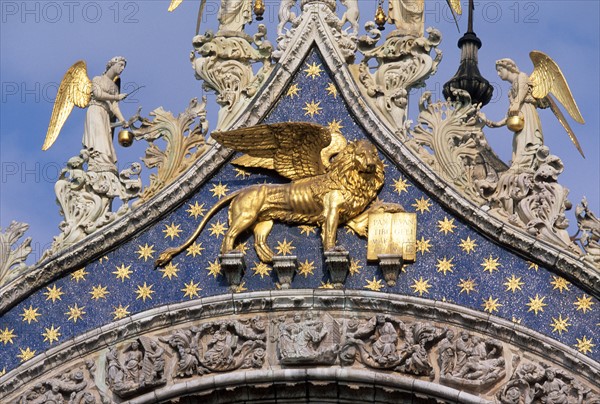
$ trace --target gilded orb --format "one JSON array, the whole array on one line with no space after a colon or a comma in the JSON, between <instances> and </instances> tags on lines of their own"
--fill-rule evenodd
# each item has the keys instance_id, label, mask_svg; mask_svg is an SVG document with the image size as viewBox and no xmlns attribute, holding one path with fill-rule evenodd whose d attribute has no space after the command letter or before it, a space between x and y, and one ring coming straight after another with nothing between
<instances>
[{"instance_id":1,"label":"gilded orb","mask_svg":"<svg viewBox=\"0 0 600 404\"><path fill-rule=\"evenodd\" d=\"M127 130L123 130L119 132L118 137L118 141L120 145L124 147L128 147L132 145L134 138L133 133Z\"/></svg>"},{"instance_id":2,"label":"gilded orb","mask_svg":"<svg viewBox=\"0 0 600 404\"><path fill-rule=\"evenodd\" d=\"M508 129L514 132L518 132L524 129L524 119L523 114L519 113L518 115L513 115L508 117L507 121L507 125Z\"/></svg>"}]
</instances>

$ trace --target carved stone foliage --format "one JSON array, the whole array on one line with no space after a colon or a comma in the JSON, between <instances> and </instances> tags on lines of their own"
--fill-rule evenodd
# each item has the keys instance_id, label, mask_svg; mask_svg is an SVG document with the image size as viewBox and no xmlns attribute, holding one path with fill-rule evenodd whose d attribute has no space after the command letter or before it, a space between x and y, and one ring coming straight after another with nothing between
<instances>
[{"instance_id":1,"label":"carved stone foliage","mask_svg":"<svg viewBox=\"0 0 600 404\"><path fill-rule=\"evenodd\" d=\"M506 364L503 355L503 346L499 341L492 339L487 339L471 335L464 330L455 338L454 331L448 330L444 338L438 345L438 362L440 369L440 383L477 392L486 390L493 386L506 376Z\"/></svg>"},{"instance_id":2,"label":"carved stone foliage","mask_svg":"<svg viewBox=\"0 0 600 404\"><path fill-rule=\"evenodd\" d=\"M225 128L231 124L233 120L249 103L268 76L273 67L271 63L272 44L266 39L267 30L265 26L261 24L253 38L243 33L231 36L214 35L212 31L208 31L205 35L197 35L193 40L194 51L189 55L197 79L204 81L203 85L206 90L217 92L216 101L221 107L217 124L217 129ZM252 67L252 62L262 62L261 67L255 75ZM256 48L251 45L256 44Z\"/></svg>"},{"instance_id":3,"label":"carved stone foliage","mask_svg":"<svg viewBox=\"0 0 600 404\"><path fill-rule=\"evenodd\" d=\"M531 235L563 248L567 248L579 255L581 251L570 239L567 229L569 224L564 212L572 207L567 197L569 190L558 183L558 175L563 172L564 166L559 157L552 155L546 146L541 146L535 154L533 170L510 169L501 174L497 182L491 182L487 180L479 181L480 191L487 201L491 208L490 212L501 218L506 219L513 225L523 228Z\"/></svg>"},{"instance_id":4,"label":"carved stone foliage","mask_svg":"<svg viewBox=\"0 0 600 404\"><path fill-rule=\"evenodd\" d=\"M93 381L95 369L95 364L91 361L87 361L85 365L87 369L87 373L82 366L63 373L62 375L36 382L34 386L29 389L16 400L12 403L25 404L61 404L65 403L72 404L97 404L110 402L106 396L96 388Z\"/></svg>"},{"instance_id":5,"label":"carved stone foliage","mask_svg":"<svg viewBox=\"0 0 600 404\"><path fill-rule=\"evenodd\" d=\"M497 401L503 404L559 404L584 403L595 404L600 403L600 397L589 389L576 381L574 377L560 369L529 361L525 361L519 364L520 357L514 357L516 369L510 379L496 395Z\"/></svg>"},{"instance_id":6,"label":"carved stone foliage","mask_svg":"<svg viewBox=\"0 0 600 404\"><path fill-rule=\"evenodd\" d=\"M32 250L30 246L31 241L30 237L26 238L20 245L13 249L13 247L29 228L28 224L12 221L3 233L0 231L0 286L1 286L25 271L29 268L25 263L25 261Z\"/></svg>"},{"instance_id":7,"label":"carved stone foliage","mask_svg":"<svg viewBox=\"0 0 600 404\"><path fill-rule=\"evenodd\" d=\"M141 128L133 130L136 140L144 139L150 143L143 160L147 168L157 168L157 174L150 174L150 185L144 188L138 201L134 202L134 207L139 205L149 200L165 187L171 183L190 167L206 150L205 138L208 132L208 122L206 118L206 99L205 96L200 104L196 98L192 99L184 112L175 117L169 112L161 108L156 109L150 113L154 120L142 119ZM167 146L162 151L154 142L163 138Z\"/></svg>"},{"instance_id":8,"label":"carved stone foliage","mask_svg":"<svg viewBox=\"0 0 600 404\"><path fill-rule=\"evenodd\" d=\"M83 149L79 155L68 160L66 168L62 170L54 188L61 215L65 218L59 226L62 233L55 237L52 247L44 255L50 255L81 240L88 235L96 231L112 222L129 211L128 201L139 196L142 186L140 177L141 167L140 163L132 163L130 167L117 174L115 167L113 171L94 171L85 167L96 152ZM117 212L112 212L112 203L115 198L120 198L124 203Z\"/></svg>"},{"instance_id":9,"label":"carved stone foliage","mask_svg":"<svg viewBox=\"0 0 600 404\"><path fill-rule=\"evenodd\" d=\"M483 124L477 117L478 108L472 104L469 94L462 90L454 90L455 101L440 102L431 103L431 93L427 92L422 96L419 105L420 112L417 125L406 140L406 144L426 163L441 176L452 183L459 190L475 202L484 202L479 193L476 181L497 178L496 173L489 163L484 160L482 152L487 145L482 130Z\"/></svg>"},{"instance_id":10,"label":"carved stone foliage","mask_svg":"<svg viewBox=\"0 0 600 404\"><path fill-rule=\"evenodd\" d=\"M106 355L105 370L105 377L106 385L116 394L122 397L134 395L153 387L166 384L165 373L165 349L160 346L156 340L146 337L140 337L140 338L123 346L118 350L114 347L110 347Z\"/></svg>"},{"instance_id":11,"label":"carved stone foliage","mask_svg":"<svg viewBox=\"0 0 600 404\"><path fill-rule=\"evenodd\" d=\"M346 339L340 350L340 363L344 366L351 366L356 360L369 368L392 370L399 372L422 376L434 377L434 371L430 361L430 350L441 338L444 331L438 327L426 322L419 322L408 325L401 321L386 315L377 315L368 320L362 321L351 319L347 326Z\"/></svg>"},{"instance_id":12,"label":"carved stone foliage","mask_svg":"<svg viewBox=\"0 0 600 404\"><path fill-rule=\"evenodd\" d=\"M407 123L406 118L406 112L408 100L408 92L413 88L422 87L426 79L435 73L442 57L442 53L437 47L441 41L441 33L433 28L428 28L428 38L399 35L389 35L381 46L376 46L376 40L381 34L369 24L371 36L359 37L358 45L365 57L355 72L364 94L374 107L388 123L392 127L398 132L400 137L405 137ZM375 72L371 74L369 63L373 58L377 61ZM435 53L435 58L430 55L432 49Z\"/></svg>"},{"instance_id":13,"label":"carved stone foliage","mask_svg":"<svg viewBox=\"0 0 600 404\"><path fill-rule=\"evenodd\" d=\"M303 316L297 312L291 319L284 316L272 320L272 327L271 342L276 341L280 362L285 365L297 365L310 364L331 365L336 362L340 339L340 326L330 315L316 316L310 311Z\"/></svg>"},{"instance_id":14,"label":"carved stone foliage","mask_svg":"<svg viewBox=\"0 0 600 404\"><path fill-rule=\"evenodd\" d=\"M216 372L225 372L238 369L253 368L262 368L266 352L266 323L262 318L257 317L247 320L223 321L206 323L199 326L175 331L171 336L161 338L161 341L168 343L176 352L178 356L175 373L177 377L182 378Z\"/></svg>"},{"instance_id":15,"label":"carved stone foliage","mask_svg":"<svg viewBox=\"0 0 600 404\"><path fill-rule=\"evenodd\" d=\"M600 265L600 221L596 215L589 209L586 198L583 198L580 205L577 206L575 211L578 224L578 240L584 252L582 257L584 261L596 266Z\"/></svg>"}]
</instances>

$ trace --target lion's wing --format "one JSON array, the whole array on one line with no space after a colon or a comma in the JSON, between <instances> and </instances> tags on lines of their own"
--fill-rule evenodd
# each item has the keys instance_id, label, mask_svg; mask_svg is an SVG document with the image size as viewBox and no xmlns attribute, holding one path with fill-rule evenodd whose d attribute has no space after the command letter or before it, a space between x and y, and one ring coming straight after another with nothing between
<instances>
[{"instance_id":1,"label":"lion's wing","mask_svg":"<svg viewBox=\"0 0 600 404\"><path fill-rule=\"evenodd\" d=\"M279 174L293 180L324 174L325 170L321 157L321 151L331 143L331 135L328 128L313 123L297 122L288 122L263 125L237 129L224 132L213 132L211 136L222 145L247 154L234 161L234 164L242 165L248 167L274 168Z\"/></svg>"}]
</instances>

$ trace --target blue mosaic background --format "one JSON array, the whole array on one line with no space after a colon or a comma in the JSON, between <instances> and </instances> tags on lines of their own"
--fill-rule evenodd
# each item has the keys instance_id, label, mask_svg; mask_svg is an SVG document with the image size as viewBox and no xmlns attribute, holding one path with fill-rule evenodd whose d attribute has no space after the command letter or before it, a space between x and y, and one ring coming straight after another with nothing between
<instances>
[{"instance_id":1,"label":"blue mosaic background","mask_svg":"<svg viewBox=\"0 0 600 404\"><path fill-rule=\"evenodd\" d=\"M266 172L242 172L228 163L189 200L154 226L100 259L34 293L0 318L0 372L9 371L27 359L82 333L124 317L163 305L209 296L230 293L225 280L219 271L217 258L227 220L227 209L223 209L214 216L197 241L197 249L176 256L170 269L153 270L153 261L163 249L182 243L193 231L206 211L218 201L219 197L254 183L283 182L281 178ZM377 266L366 262L366 240L356 236L343 227L338 229L338 243L351 251L352 269L345 286L349 289L367 289L451 302L508 319L557 339L596 360L600 360L600 302L547 270L527 261L489 241L446 211L414 184L388 159L384 158L386 166L386 183L379 196L382 201L401 203L407 211L418 213L418 245L417 262L406 267L395 287L387 287ZM266 119L266 123L289 121L310 121L325 125L341 126L342 132L348 140L370 138L354 120L318 53L313 51ZM296 254L301 267L292 284L292 288L331 288L328 276L324 273L319 229L276 224L268 240L274 252ZM261 265L252 247L253 236L246 234L237 241L246 245L246 271L239 291L267 290L276 288L276 275L270 266Z\"/></svg>"}]
</instances>

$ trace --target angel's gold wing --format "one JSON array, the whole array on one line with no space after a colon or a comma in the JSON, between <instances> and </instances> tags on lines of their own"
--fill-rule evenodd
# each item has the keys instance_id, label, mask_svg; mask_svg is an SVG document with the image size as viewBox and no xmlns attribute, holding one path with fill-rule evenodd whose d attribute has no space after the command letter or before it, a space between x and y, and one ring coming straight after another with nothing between
<instances>
[{"instance_id":1,"label":"angel's gold wing","mask_svg":"<svg viewBox=\"0 0 600 404\"><path fill-rule=\"evenodd\" d=\"M247 154L237 159L232 163L248 167L257 167L273 169L286 178L293 180L310 177L324 173L326 168L320 153L331 143L332 137L328 128L317 124L302 122L288 122L254 126L222 132L213 132L212 137L220 143L225 146Z\"/></svg>"},{"instance_id":2,"label":"angel's gold wing","mask_svg":"<svg viewBox=\"0 0 600 404\"><path fill-rule=\"evenodd\" d=\"M552 110L566 131L572 141L583 157L584 155L579 143L573 131L551 96L554 95L559 102L563 105L571 117L576 121L583 124L584 120L578 107L574 99L568 84L561 70L554 60L542 52L538 51L531 51L530 57L534 65L534 70L530 76L530 81L533 83L532 94L536 99L546 99Z\"/></svg>"},{"instance_id":3,"label":"angel's gold wing","mask_svg":"<svg viewBox=\"0 0 600 404\"><path fill-rule=\"evenodd\" d=\"M72 110L74 106L81 108L87 107L91 99L92 87L91 81L87 75L87 69L85 61L78 61L72 66L68 70L60 84L55 101L45 140L41 150L47 150L56 140L65 122Z\"/></svg>"},{"instance_id":4,"label":"angel's gold wing","mask_svg":"<svg viewBox=\"0 0 600 404\"><path fill-rule=\"evenodd\" d=\"M173 12L182 2L184 0L171 0L168 10L169 12Z\"/></svg>"}]
</instances>

